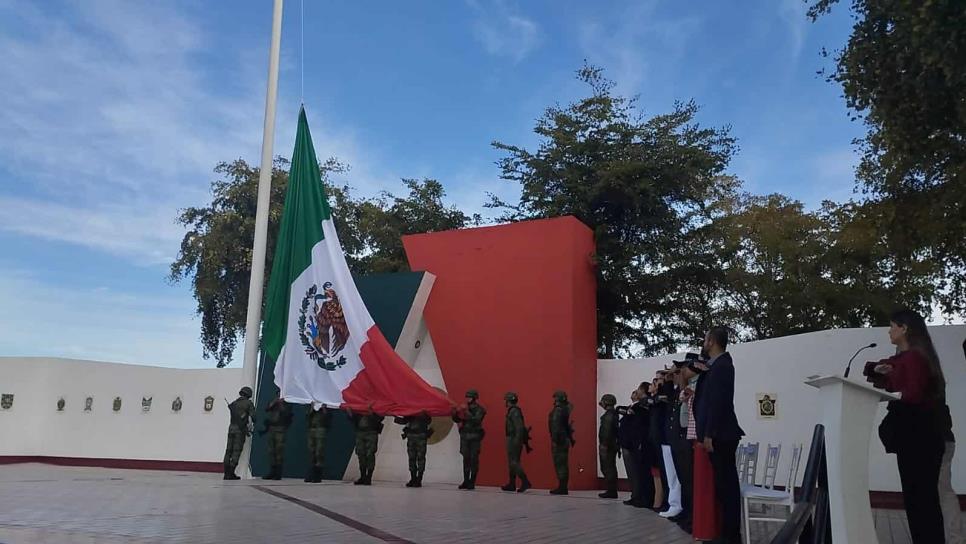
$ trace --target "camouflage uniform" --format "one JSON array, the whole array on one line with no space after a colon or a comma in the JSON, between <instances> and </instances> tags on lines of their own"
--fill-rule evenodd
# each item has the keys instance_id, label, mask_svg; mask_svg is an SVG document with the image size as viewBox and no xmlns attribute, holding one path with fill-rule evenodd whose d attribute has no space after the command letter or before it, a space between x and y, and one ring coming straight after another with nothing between
<instances>
[{"instance_id":1,"label":"camouflage uniform","mask_svg":"<svg viewBox=\"0 0 966 544\"><path fill-rule=\"evenodd\" d=\"M378 447L378 436L383 428L383 416L374 414L353 414L353 419L355 430L355 452L357 456L360 470L360 478L353 483L357 485L371 485L371 479L374 471L376 454Z\"/></svg>"},{"instance_id":2,"label":"camouflage uniform","mask_svg":"<svg viewBox=\"0 0 966 544\"><path fill-rule=\"evenodd\" d=\"M293 417L291 405L280 398L276 398L266 408L267 418L266 422L267 442L267 454L271 469L270 473L265 475L263 479L281 480L282 476L282 467L284 460L285 439L287 431L292 422Z\"/></svg>"},{"instance_id":3,"label":"camouflage uniform","mask_svg":"<svg viewBox=\"0 0 966 544\"><path fill-rule=\"evenodd\" d=\"M249 426L254 424L255 407L251 400L252 390L246 386L241 389L239 393L240 397L228 405L230 420L228 431L226 450L224 458L224 480L235 480L239 479L235 472L246 438L250 434Z\"/></svg>"},{"instance_id":4,"label":"camouflage uniform","mask_svg":"<svg viewBox=\"0 0 966 544\"><path fill-rule=\"evenodd\" d=\"M551 442L551 448L552 458L558 480L558 487L550 491L551 494L560 495L568 495L569 465L569 450L574 445L573 434L573 429L570 423L570 417L572 406L567 400L566 393L558 390L554 394L554 406L548 417L548 423Z\"/></svg>"},{"instance_id":5,"label":"camouflage uniform","mask_svg":"<svg viewBox=\"0 0 966 544\"><path fill-rule=\"evenodd\" d=\"M509 481L506 485L501 487L502 490L523 492L530 488L531 484L526 475L521 463L521 455L525 446L529 452L529 429L525 425L522 409L518 405L517 393L509 392L505 396L507 407L505 429L508 463ZM516 487L516 480L518 476L521 483L519 490Z\"/></svg>"},{"instance_id":6,"label":"camouflage uniform","mask_svg":"<svg viewBox=\"0 0 966 544\"><path fill-rule=\"evenodd\" d=\"M466 392L467 404L462 410L455 411L452 417L454 421L459 424L460 444L460 452L463 458L463 467L464 481L460 484L459 489L475 489L475 483L479 468L479 459L481 444L485 434L482 423L487 412L477 401L479 395L476 390L470 390Z\"/></svg>"},{"instance_id":7,"label":"camouflage uniform","mask_svg":"<svg viewBox=\"0 0 966 544\"><path fill-rule=\"evenodd\" d=\"M411 478L405 487L420 487L425 469L427 444L429 437L433 434L433 430L430 426L432 422L432 418L424 412L420 415L394 418L394 421L398 424L404 425L402 436L407 442L407 449Z\"/></svg>"},{"instance_id":8,"label":"camouflage uniform","mask_svg":"<svg viewBox=\"0 0 966 544\"><path fill-rule=\"evenodd\" d=\"M309 467L305 482L316 483L321 482L324 463L324 455L326 434L331 425L332 413L324 406L315 411L311 405L307 405L306 410L308 458Z\"/></svg>"},{"instance_id":9,"label":"camouflage uniform","mask_svg":"<svg viewBox=\"0 0 966 544\"><path fill-rule=\"evenodd\" d=\"M606 487L605 492L598 495L602 498L617 498L617 469L616 460L618 452L617 436L618 418L616 410L616 397L611 394L604 394L600 401L600 406L606 411L600 418L600 425L598 434L600 467L604 478Z\"/></svg>"}]
</instances>

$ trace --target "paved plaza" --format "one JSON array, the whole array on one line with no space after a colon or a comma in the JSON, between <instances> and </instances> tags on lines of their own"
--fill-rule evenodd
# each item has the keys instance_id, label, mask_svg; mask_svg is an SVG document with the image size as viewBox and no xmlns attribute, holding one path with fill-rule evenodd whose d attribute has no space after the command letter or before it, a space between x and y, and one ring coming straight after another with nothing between
<instances>
[{"instance_id":1,"label":"paved plaza","mask_svg":"<svg viewBox=\"0 0 966 544\"><path fill-rule=\"evenodd\" d=\"M152 543L169 542L202 543L324 542L329 543L370 543L537 542L544 543L589 542L690 543L689 536L651 512L625 506L616 501L598 499L593 492L576 492L566 497L554 497L536 489L525 494L505 493L491 487L462 492L453 486L431 485L418 490L387 482L364 488L340 481L306 485L299 480L223 482L218 474L67 467L34 464L0 465L0 543ZM909 542L902 511L876 512L881 543ZM752 542L767 542L779 524L755 526Z\"/></svg>"}]
</instances>

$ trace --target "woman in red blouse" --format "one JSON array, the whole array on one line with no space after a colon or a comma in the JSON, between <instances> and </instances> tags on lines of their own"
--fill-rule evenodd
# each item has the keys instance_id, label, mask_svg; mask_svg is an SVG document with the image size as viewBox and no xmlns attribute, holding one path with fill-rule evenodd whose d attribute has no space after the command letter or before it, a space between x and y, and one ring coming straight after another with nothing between
<instances>
[{"instance_id":1,"label":"woman in red blouse","mask_svg":"<svg viewBox=\"0 0 966 544\"><path fill-rule=\"evenodd\" d=\"M922 316L908 308L892 315L889 333L891 343L897 346L898 352L895 356L879 361L867 363L864 374L877 387L901 394L901 400L890 402L887 415L880 428L880 437L888 453L896 453L906 512L913 543L944 543L943 521L938 488L939 473L945 447L943 417L945 402L945 381L938 357Z\"/></svg>"}]
</instances>

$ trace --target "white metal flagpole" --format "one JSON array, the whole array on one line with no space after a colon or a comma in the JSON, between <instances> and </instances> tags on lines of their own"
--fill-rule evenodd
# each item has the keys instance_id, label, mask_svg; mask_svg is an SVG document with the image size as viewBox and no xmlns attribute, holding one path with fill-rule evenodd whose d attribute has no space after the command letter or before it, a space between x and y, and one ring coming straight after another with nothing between
<instances>
[{"instance_id":1,"label":"white metal flagpole","mask_svg":"<svg viewBox=\"0 0 966 544\"><path fill-rule=\"evenodd\" d=\"M273 149L276 109L283 0L274 0L273 17L263 135L253 248L246 325L244 359L241 386L250 385L257 394L257 371L260 342L261 316L267 237L273 163ZM250 463L251 440L247 440L244 450L239 458L238 473L243 478L251 478Z\"/></svg>"}]
</instances>

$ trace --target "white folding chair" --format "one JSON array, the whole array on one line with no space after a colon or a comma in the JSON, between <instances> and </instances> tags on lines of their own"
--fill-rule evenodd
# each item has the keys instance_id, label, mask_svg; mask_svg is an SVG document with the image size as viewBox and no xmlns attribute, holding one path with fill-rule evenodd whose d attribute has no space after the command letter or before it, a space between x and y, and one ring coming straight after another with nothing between
<instances>
[{"instance_id":1,"label":"white folding chair","mask_svg":"<svg viewBox=\"0 0 966 544\"><path fill-rule=\"evenodd\" d=\"M746 445L742 462L743 466L739 471L739 482L742 486L755 484L757 475L757 466L759 454L759 443L755 442Z\"/></svg>"},{"instance_id":2,"label":"white folding chair","mask_svg":"<svg viewBox=\"0 0 966 544\"><path fill-rule=\"evenodd\" d=\"M762 521L784 523L794 507L795 487L803 448L802 444L796 444L793 448L788 479L784 490L755 486L742 487L741 493L742 497L742 511L745 539L746 543L750 542L750 521ZM768 506L784 506L788 508L788 513L778 517L768 516ZM749 508L753 503L763 505L762 513L752 515Z\"/></svg>"},{"instance_id":3,"label":"white folding chair","mask_svg":"<svg viewBox=\"0 0 966 544\"><path fill-rule=\"evenodd\" d=\"M774 447L768 444L766 456L766 461L763 484L763 487L767 489L773 489L777 476L777 472L780 458L781 448L781 444Z\"/></svg>"},{"instance_id":4,"label":"white folding chair","mask_svg":"<svg viewBox=\"0 0 966 544\"><path fill-rule=\"evenodd\" d=\"M736 467L738 471L739 481L744 481L744 473L745 467L744 463L746 447L745 443L740 443L737 449L736 454Z\"/></svg>"}]
</instances>

